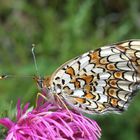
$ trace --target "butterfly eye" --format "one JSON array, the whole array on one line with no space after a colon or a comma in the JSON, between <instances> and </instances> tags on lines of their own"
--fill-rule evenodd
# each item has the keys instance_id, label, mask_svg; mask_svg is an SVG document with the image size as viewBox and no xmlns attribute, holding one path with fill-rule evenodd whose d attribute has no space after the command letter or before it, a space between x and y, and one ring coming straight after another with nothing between
<instances>
[{"instance_id":1,"label":"butterfly eye","mask_svg":"<svg viewBox=\"0 0 140 140\"><path fill-rule=\"evenodd\" d=\"M39 89L42 89L43 88L43 84L44 78L39 77L35 76L33 79L35 80Z\"/></svg>"},{"instance_id":2,"label":"butterfly eye","mask_svg":"<svg viewBox=\"0 0 140 140\"><path fill-rule=\"evenodd\" d=\"M38 87L42 89L43 87L43 81L44 80L41 79L37 80L37 83Z\"/></svg>"}]
</instances>

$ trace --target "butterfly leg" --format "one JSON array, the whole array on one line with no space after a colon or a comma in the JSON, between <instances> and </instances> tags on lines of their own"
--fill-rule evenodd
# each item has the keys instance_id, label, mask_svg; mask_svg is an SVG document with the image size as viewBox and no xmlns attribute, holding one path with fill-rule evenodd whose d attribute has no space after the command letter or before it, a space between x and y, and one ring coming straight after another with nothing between
<instances>
[{"instance_id":1,"label":"butterfly leg","mask_svg":"<svg viewBox=\"0 0 140 140\"><path fill-rule=\"evenodd\" d=\"M46 102L48 99L46 96L39 92L38 94L37 92L36 103L35 107L37 108L39 105L39 103L43 102L42 101L43 98ZM41 97L41 98L40 99L40 97Z\"/></svg>"},{"instance_id":2,"label":"butterfly leg","mask_svg":"<svg viewBox=\"0 0 140 140\"><path fill-rule=\"evenodd\" d=\"M56 96L57 98L67 111L70 116L71 121L73 121L73 117L70 111L67 106L64 102L59 96L59 95L56 94Z\"/></svg>"},{"instance_id":3,"label":"butterfly leg","mask_svg":"<svg viewBox=\"0 0 140 140\"><path fill-rule=\"evenodd\" d=\"M36 97L36 108L38 107L40 102L41 102L41 98L44 99L45 101L48 101L48 98L46 96L39 92L39 93L37 93L37 97ZM71 122L73 120L73 117L67 106L61 98L56 94L56 96L58 100L64 107L67 111L70 116ZM40 97L42 97L40 98ZM57 105L58 105L58 104Z\"/></svg>"}]
</instances>

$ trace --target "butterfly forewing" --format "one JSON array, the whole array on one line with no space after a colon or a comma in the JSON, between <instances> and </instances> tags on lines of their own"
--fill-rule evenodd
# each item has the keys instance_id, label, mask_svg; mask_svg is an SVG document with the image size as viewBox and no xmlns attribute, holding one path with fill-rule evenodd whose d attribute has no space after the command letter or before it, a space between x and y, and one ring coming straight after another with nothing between
<instances>
[{"instance_id":1,"label":"butterfly forewing","mask_svg":"<svg viewBox=\"0 0 140 140\"><path fill-rule=\"evenodd\" d=\"M97 113L99 114L109 112L120 112L127 109L129 103L135 92L139 87L140 81L140 40L133 40L102 47L94 51L90 51L76 58L71 60L63 65L52 75L50 83L51 88L54 93L59 95L66 103L72 107L91 114L93 113Z\"/></svg>"}]
</instances>

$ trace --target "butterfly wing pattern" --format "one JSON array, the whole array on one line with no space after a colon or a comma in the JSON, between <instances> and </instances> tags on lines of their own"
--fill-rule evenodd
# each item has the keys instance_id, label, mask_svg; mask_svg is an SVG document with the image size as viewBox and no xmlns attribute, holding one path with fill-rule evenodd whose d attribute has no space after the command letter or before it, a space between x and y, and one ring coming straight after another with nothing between
<instances>
[{"instance_id":1,"label":"butterfly wing pattern","mask_svg":"<svg viewBox=\"0 0 140 140\"><path fill-rule=\"evenodd\" d=\"M118 113L126 110L131 100L134 95L136 90L140 88L140 40L130 40L119 43L102 47L94 51L92 50L80 56L75 58L64 64L59 68L55 71L51 77L50 84L51 91L56 94L71 107L79 110L86 113L93 114L93 113L98 114L102 114L108 112L114 112Z\"/></svg>"}]
</instances>

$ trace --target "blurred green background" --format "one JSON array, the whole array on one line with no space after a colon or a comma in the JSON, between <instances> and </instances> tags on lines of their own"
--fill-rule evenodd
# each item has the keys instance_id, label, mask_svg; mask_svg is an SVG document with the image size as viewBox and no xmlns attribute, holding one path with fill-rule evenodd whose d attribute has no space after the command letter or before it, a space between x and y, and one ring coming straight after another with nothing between
<instances>
[{"instance_id":1,"label":"blurred green background","mask_svg":"<svg viewBox=\"0 0 140 140\"><path fill-rule=\"evenodd\" d=\"M119 0L115 1L109 0L101 0L103 1L95 0L1 0L0 3L0 74L10 74L17 75L17 77L0 81L0 116L5 117L7 113L11 119L15 114L15 106L18 98L20 98L22 103L31 102L31 105L35 105L35 98L38 91L35 83L32 78L26 77L27 75L32 76L36 73L31 52L31 45L32 43L36 44L36 54L39 72L42 76L49 75L54 71L62 64L68 60L83 53L101 46L125 40L136 38L140 38L140 7L139 0ZM102 129L102 140L140 140L140 95L137 95L126 112L121 115L111 114L100 116L92 116L98 122ZM0 139L4 136L2 127L0 130Z\"/></svg>"}]
</instances>

